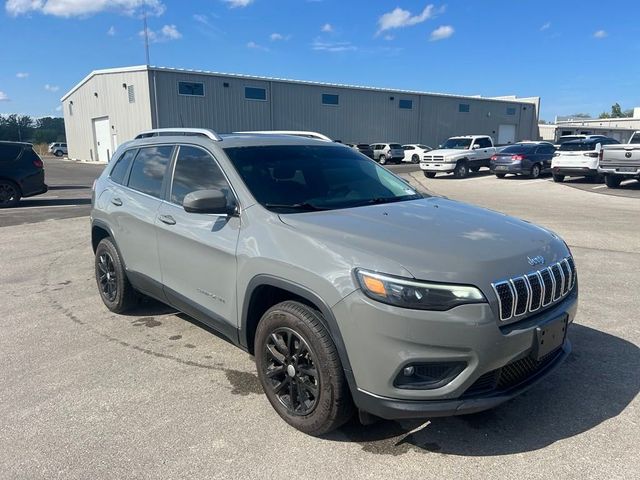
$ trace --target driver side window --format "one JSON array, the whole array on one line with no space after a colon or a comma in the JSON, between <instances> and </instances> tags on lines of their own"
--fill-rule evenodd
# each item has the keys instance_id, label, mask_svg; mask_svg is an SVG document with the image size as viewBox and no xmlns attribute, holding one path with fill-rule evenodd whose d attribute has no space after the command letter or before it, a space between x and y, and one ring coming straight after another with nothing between
<instances>
[{"instance_id":1,"label":"driver side window","mask_svg":"<svg viewBox=\"0 0 640 480\"><path fill-rule=\"evenodd\" d=\"M230 189L227 181L213 157L207 152L200 148L189 146L180 146L176 161L172 182L170 200L171 202L179 205L183 205L184 197L189 193L200 190L217 189L221 190L227 195L229 195Z\"/></svg>"}]
</instances>

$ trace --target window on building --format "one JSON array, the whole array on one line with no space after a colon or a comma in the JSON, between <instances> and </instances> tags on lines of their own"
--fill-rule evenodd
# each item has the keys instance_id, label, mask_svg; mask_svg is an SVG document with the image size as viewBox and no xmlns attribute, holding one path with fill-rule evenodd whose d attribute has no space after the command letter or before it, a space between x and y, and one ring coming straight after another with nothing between
<instances>
[{"instance_id":1,"label":"window on building","mask_svg":"<svg viewBox=\"0 0 640 480\"><path fill-rule=\"evenodd\" d=\"M507 115L515 115L516 113L516 108L514 107L507 107L506 112Z\"/></svg>"},{"instance_id":2,"label":"window on building","mask_svg":"<svg viewBox=\"0 0 640 480\"><path fill-rule=\"evenodd\" d=\"M69 115L72 116L73 116L73 103L71 102L69 102L68 107Z\"/></svg>"},{"instance_id":3,"label":"window on building","mask_svg":"<svg viewBox=\"0 0 640 480\"><path fill-rule=\"evenodd\" d=\"M135 103L135 90L133 85L129 85L127 86L128 102L131 103Z\"/></svg>"},{"instance_id":4,"label":"window on building","mask_svg":"<svg viewBox=\"0 0 640 480\"><path fill-rule=\"evenodd\" d=\"M189 82L180 81L178 84L178 92L180 95L193 96L204 96L204 84L200 82Z\"/></svg>"},{"instance_id":5,"label":"window on building","mask_svg":"<svg viewBox=\"0 0 640 480\"><path fill-rule=\"evenodd\" d=\"M400 101L399 99L399 108L402 109L412 109L412 100L401 99Z\"/></svg>"},{"instance_id":6,"label":"window on building","mask_svg":"<svg viewBox=\"0 0 640 480\"><path fill-rule=\"evenodd\" d=\"M128 171L132 161L135 156L137 149L132 149L124 152L116 162L110 173L110 179L116 183L121 184L126 184L125 177Z\"/></svg>"},{"instance_id":7,"label":"window on building","mask_svg":"<svg viewBox=\"0 0 640 480\"><path fill-rule=\"evenodd\" d=\"M129 187L140 192L159 198L161 195L164 176L173 151L173 146L159 146L157 147L151 147L141 148L136 156L132 166L128 184Z\"/></svg>"},{"instance_id":8,"label":"window on building","mask_svg":"<svg viewBox=\"0 0 640 480\"><path fill-rule=\"evenodd\" d=\"M459 112L462 113L469 113L470 111L470 105L468 104L461 104L463 103L459 104Z\"/></svg>"},{"instance_id":9,"label":"window on building","mask_svg":"<svg viewBox=\"0 0 640 480\"><path fill-rule=\"evenodd\" d=\"M262 88L254 87L245 87L245 99L266 101L266 89Z\"/></svg>"},{"instance_id":10,"label":"window on building","mask_svg":"<svg viewBox=\"0 0 640 480\"><path fill-rule=\"evenodd\" d=\"M339 105L339 95L335 94L322 94L322 104L327 105Z\"/></svg>"},{"instance_id":11,"label":"window on building","mask_svg":"<svg viewBox=\"0 0 640 480\"><path fill-rule=\"evenodd\" d=\"M199 148L187 146L180 146L179 152L176 161L170 197L172 202L182 206L185 195L198 190L219 189L229 194L229 186L222 172L211 155Z\"/></svg>"}]
</instances>

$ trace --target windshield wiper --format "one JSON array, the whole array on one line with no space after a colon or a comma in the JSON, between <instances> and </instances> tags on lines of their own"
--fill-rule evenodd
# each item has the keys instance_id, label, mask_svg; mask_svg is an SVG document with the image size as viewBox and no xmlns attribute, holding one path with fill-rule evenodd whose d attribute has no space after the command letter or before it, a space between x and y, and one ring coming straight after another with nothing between
<instances>
[{"instance_id":1,"label":"windshield wiper","mask_svg":"<svg viewBox=\"0 0 640 480\"><path fill-rule=\"evenodd\" d=\"M300 203L288 204L266 203L264 206L268 208L287 209L306 211L318 211L329 210L323 207L306 202Z\"/></svg>"},{"instance_id":2,"label":"windshield wiper","mask_svg":"<svg viewBox=\"0 0 640 480\"><path fill-rule=\"evenodd\" d=\"M414 195L411 195L395 197L377 197L361 201L350 205L352 207L371 205L390 203L416 199L421 198L418 193Z\"/></svg>"}]
</instances>

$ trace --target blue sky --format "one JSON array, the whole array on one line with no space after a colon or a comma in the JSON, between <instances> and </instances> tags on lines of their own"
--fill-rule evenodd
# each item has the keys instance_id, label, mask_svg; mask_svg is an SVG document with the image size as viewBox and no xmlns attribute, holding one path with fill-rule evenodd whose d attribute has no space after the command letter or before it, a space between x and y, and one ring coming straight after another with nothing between
<instances>
[{"instance_id":1,"label":"blue sky","mask_svg":"<svg viewBox=\"0 0 640 480\"><path fill-rule=\"evenodd\" d=\"M445 3L411 0L66 0L6 0L0 18L0 113L21 113L36 116L59 114L59 97L93 69L144 64L141 11L146 7L151 38L151 64L155 65L436 92L490 96L507 95L542 96L541 118L551 120L557 114L589 113L596 115L618 101L624 109L640 106L640 3L636 0L614 0L609 2L538 0L451 0Z\"/></svg>"}]
</instances>

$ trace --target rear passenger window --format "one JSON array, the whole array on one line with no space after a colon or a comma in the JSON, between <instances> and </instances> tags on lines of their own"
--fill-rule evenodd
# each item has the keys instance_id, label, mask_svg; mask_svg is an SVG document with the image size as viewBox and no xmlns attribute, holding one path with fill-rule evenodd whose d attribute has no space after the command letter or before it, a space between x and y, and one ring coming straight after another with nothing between
<instances>
[{"instance_id":1,"label":"rear passenger window","mask_svg":"<svg viewBox=\"0 0 640 480\"><path fill-rule=\"evenodd\" d=\"M20 145L2 144L0 142L0 163L6 163L14 161L19 155L22 149Z\"/></svg>"},{"instance_id":2,"label":"rear passenger window","mask_svg":"<svg viewBox=\"0 0 640 480\"><path fill-rule=\"evenodd\" d=\"M135 158L129 178L128 186L133 189L158 198L161 197L162 185L167 166L170 160L173 150L173 146L160 146L156 147L151 147L141 148Z\"/></svg>"},{"instance_id":3,"label":"rear passenger window","mask_svg":"<svg viewBox=\"0 0 640 480\"><path fill-rule=\"evenodd\" d=\"M129 167L137 151L138 150L129 150L124 152L116 162L114 166L111 171L110 176L111 180L119 184L125 184L125 176L129 169Z\"/></svg>"},{"instance_id":4,"label":"rear passenger window","mask_svg":"<svg viewBox=\"0 0 640 480\"><path fill-rule=\"evenodd\" d=\"M185 146L181 146L179 150L176 162L171 190L171 202L182 206L185 195L195 191L211 189L219 189L229 194L229 186L223 174L213 158L210 154L200 148Z\"/></svg>"}]
</instances>

